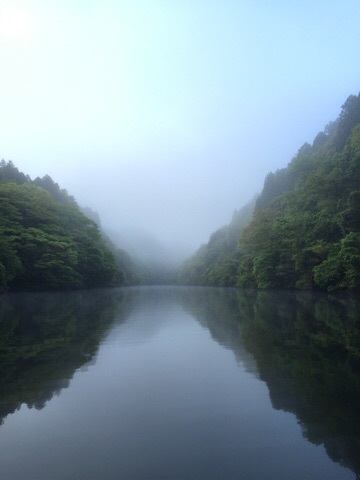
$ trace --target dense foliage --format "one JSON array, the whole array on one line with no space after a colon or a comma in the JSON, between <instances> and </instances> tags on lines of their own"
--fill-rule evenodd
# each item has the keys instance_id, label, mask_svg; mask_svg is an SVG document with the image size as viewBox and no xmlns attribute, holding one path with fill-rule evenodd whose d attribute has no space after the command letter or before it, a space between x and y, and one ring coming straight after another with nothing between
<instances>
[{"instance_id":1,"label":"dense foliage","mask_svg":"<svg viewBox=\"0 0 360 480\"><path fill-rule=\"evenodd\" d=\"M214 260L210 259L203 270L198 268L199 263L204 266L203 256L208 254L211 241L183 268L179 278L182 283L264 288L344 289L358 289L360 285L360 215L359 211L360 189L360 94L348 98L342 108L339 118L317 135L312 145L304 144L287 167L267 176L262 193L257 200L252 221L240 234L236 249L229 257L224 247ZM217 271L223 269L232 275L211 276L215 266Z\"/></svg>"},{"instance_id":2,"label":"dense foliage","mask_svg":"<svg viewBox=\"0 0 360 480\"><path fill-rule=\"evenodd\" d=\"M0 166L0 290L35 290L67 288L83 288L112 285L115 275L121 284L123 278L117 267L114 254L107 246L95 222L91 220L80 211L74 199L63 190L48 176L31 181L29 177L20 172L11 162L1 161Z\"/></svg>"},{"instance_id":3,"label":"dense foliage","mask_svg":"<svg viewBox=\"0 0 360 480\"><path fill-rule=\"evenodd\" d=\"M144 282L144 276L142 270L133 258L123 249L118 247L110 238L107 232L102 227L99 214L87 206L85 207L81 207L81 211L98 225L103 238L108 248L114 253L117 270L114 277L114 283L117 285L136 285Z\"/></svg>"},{"instance_id":4,"label":"dense foliage","mask_svg":"<svg viewBox=\"0 0 360 480\"><path fill-rule=\"evenodd\" d=\"M251 220L253 214L256 198L238 211L234 212L232 220L230 224L219 229L211 235L209 242L201 247L193 256L182 265L178 272L178 282L183 284L200 285L211 285L232 286L236 281L238 262L237 244L240 233Z\"/></svg>"}]
</instances>

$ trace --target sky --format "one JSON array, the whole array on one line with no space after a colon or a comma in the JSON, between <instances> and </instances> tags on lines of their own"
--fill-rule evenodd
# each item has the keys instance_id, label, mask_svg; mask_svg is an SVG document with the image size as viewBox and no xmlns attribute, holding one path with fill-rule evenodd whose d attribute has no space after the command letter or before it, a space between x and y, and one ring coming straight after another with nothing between
<instances>
[{"instance_id":1,"label":"sky","mask_svg":"<svg viewBox=\"0 0 360 480\"><path fill-rule=\"evenodd\" d=\"M142 230L159 239L164 248L183 256L188 255L206 241L212 232L230 221L232 214L261 191L266 174L286 165L305 142L311 143L317 133L338 116L345 98L360 91L360 57L359 0L295 0L291 2L283 0L128 0L0 0L0 158L13 161L19 169L33 178L48 174L82 204L98 212L105 227L120 232Z\"/></svg>"}]
</instances>

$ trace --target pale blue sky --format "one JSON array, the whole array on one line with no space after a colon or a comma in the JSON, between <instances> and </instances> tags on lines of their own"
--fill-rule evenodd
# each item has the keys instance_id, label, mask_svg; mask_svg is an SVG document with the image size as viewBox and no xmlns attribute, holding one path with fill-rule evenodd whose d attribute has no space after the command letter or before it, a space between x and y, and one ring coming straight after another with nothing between
<instances>
[{"instance_id":1,"label":"pale blue sky","mask_svg":"<svg viewBox=\"0 0 360 480\"><path fill-rule=\"evenodd\" d=\"M284 167L305 141L311 142L325 124L336 118L347 96L360 91L360 58L359 0L331 1L232 1L194 0L90 1L0 0L0 157L13 160L20 169L34 177L48 173L82 203L98 211L105 224L115 228L140 227L162 238L167 245L181 244L189 251L205 241L211 232L229 221L235 208L239 208L261 189L264 178L269 171Z\"/></svg>"}]
</instances>

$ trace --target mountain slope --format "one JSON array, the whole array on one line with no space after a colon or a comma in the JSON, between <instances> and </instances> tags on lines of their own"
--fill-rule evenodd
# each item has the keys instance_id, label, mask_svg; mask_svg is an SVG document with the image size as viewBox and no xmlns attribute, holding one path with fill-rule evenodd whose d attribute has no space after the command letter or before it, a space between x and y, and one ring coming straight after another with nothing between
<instances>
[{"instance_id":1,"label":"mountain slope","mask_svg":"<svg viewBox=\"0 0 360 480\"><path fill-rule=\"evenodd\" d=\"M107 247L100 233L97 225L80 211L74 199L63 190L48 176L32 181L15 167L12 162L1 161L0 166L0 290L49 290L69 288L85 288L112 285L116 274L119 280L122 274L118 270L113 252Z\"/></svg>"},{"instance_id":2,"label":"mountain slope","mask_svg":"<svg viewBox=\"0 0 360 480\"><path fill-rule=\"evenodd\" d=\"M179 268L177 278L179 283L191 285L214 285L231 286L235 284L238 261L237 243L240 233L251 220L255 206L256 198L254 199L238 211L234 212L232 220L229 225L224 226L212 234L208 243L200 247L198 251Z\"/></svg>"},{"instance_id":3,"label":"mountain slope","mask_svg":"<svg viewBox=\"0 0 360 480\"><path fill-rule=\"evenodd\" d=\"M360 95L350 96L342 107L339 118L316 136L312 145L304 144L287 167L270 174L266 177L263 190L256 202L253 220L240 233L237 245L230 258L232 275L216 276L210 281L209 274L215 267L229 271L229 259L225 246L220 244L218 253L208 261L205 272L199 272L199 263L203 265L203 257L208 255L211 242L200 250L184 268L187 272L187 279L191 279L190 283L262 288L347 289L358 289L360 285L360 215L359 211L360 191ZM184 279L180 274L180 281L186 283Z\"/></svg>"}]
</instances>

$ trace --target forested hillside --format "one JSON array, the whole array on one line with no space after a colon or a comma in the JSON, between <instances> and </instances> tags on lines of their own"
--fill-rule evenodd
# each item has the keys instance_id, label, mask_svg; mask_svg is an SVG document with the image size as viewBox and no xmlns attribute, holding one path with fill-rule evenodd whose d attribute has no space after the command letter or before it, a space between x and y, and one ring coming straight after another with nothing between
<instances>
[{"instance_id":1,"label":"forested hillside","mask_svg":"<svg viewBox=\"0 0 360 480\"><path fill-rule=\"evenodd\" d=\"M99 230L97 224L82 213L74 199L48 176L32 180L16 168L13 163L2 160L0 164L0 291L9 290L49 290L69 288L90 288L124 283L124 274L118 266L115 255L107 245Z\"/></svg>"},{"instance_id":2,"label":"forested hillside","mask_svg":"<svg viewBox=\"0 0 360 480\"><path fill-rule=\"evenodd\" d=\"M181 283L263 288L342 289L359 289L360 283L360 95L350 96L342 107L340 116L315 137L312 145L305 143L287 167L267 176L263 190L256 202L253 218L247 227L242 229L233 252L229 255L224 245L219 246L219 252L210 259L209 254L218 232L212 236L207 246L203 247L181 270L179 277ZM222 275L213 275L214 270L222 271ZM209 261L203 261L205 255Z\"/></svg>"},{"instance_id":3,"label":"forested hillside","mask_svg":"<svg viewBox=\"0 0 360 480\"><path fill-rule=\"evenodd\" d=\"M239 258L238 257L237 243L240 233L250 221L253 215L256 199L254 199L238 211L234 212L232 219L229 225L224 226L212 234L208 243L204 245L188 260L182 265L178 272L178 281L183 284L200 285L210 285L233 286L236 282L236 278Z\"/></svg>"}]
</instances>

